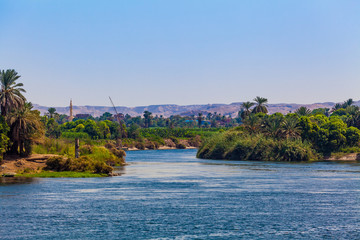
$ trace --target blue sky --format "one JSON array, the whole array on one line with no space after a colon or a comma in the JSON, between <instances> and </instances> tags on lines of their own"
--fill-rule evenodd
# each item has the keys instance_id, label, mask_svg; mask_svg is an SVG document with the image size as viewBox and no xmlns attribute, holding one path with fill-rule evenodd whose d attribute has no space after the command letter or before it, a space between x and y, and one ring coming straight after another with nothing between
<instances>
[{"instance_id":1,"label":"blue sky","mask_svg":"<svg viewBox=\"0 0 360 240\"><path fill-rule=\"evenodd\" d=\"M66 106L72 97L75 105L110 105L108 96L112 97L116 105L131 106L162 104L196 104L240 102L250 100L259 95L268 98L270 103L307 103L331 101L342 101L348 98L360 99L360 0L303 0L299 1L241 0L202 0L160 1L142 0L115 1L67 0L56 1L46 0L0 0L0 69L14 68L18 71L27 91L26 97L34 103L49 106Z\"/></svg>"}]
</instances>

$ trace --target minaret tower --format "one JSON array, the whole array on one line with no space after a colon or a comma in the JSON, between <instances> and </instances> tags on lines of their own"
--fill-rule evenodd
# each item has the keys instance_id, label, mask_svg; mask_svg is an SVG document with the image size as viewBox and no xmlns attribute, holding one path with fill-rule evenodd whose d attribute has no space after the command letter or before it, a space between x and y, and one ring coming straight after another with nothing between
<instances>
[{"instance_id":1,"label":"minaret tower","mask_svg":"<svg viewBox=\"0 0 360 240\"><path fill-rule=\"evenodd\" d=\"M70 123L74 118L73 113L72 99L70 101L70 115L68 119Z\"/></svg>"}]
</instances>

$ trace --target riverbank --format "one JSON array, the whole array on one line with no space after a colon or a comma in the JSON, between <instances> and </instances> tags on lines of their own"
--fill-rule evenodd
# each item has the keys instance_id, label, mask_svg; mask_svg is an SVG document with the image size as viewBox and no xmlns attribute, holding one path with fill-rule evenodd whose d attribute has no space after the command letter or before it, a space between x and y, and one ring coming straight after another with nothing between
<instances>
[{"instance_id":1,"label":"riverbank","mask_svg":"<svg viewBox=\"0 0 360 240\"><path fill-rule=\"evenodd\" d=\"M51 154L34 154L30 156L23 158L24 157L14 156L6 156L4 160L0 163L0 176L6 175L7 176L16 175L20 173L21 172L37 172L35 173L41 172L42 169L46 166L46 162L50 157L54 157L59 155Z\"/></svg>"},{"instance_id":2,"label":"riverbank","mask_svg":"<svg viewBox=\"0 0 360 240\"><path fill-rule=\"evenodd\" d=\"M50 166L48 166L47 161L52 158L63 158L62 156L54 154L34 154L28 157L9 156L4 159L0 164L0 177L24 177L29 178L33 177L44 178L81 178L96 177L100 177L117 176L112 171L112 168L109 166L111 169L108 173L95 172L89 171L59 171L43 170ZM89 164L89 159L82 159L83 163L81 164L83 167L87 164ZM72 162L64 160L66 161L65 163ZM72 163L75 167L76 163Z\"/></svg>"}]
</instances>

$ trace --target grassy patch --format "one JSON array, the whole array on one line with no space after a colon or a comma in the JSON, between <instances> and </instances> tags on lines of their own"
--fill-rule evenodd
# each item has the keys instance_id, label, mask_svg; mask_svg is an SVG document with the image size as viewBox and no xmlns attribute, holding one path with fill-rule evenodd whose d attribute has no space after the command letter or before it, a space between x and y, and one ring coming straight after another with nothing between
<instances>
[{"instance_id":1,"label":"grassy patch","mask_svg":"<svg viewBox=\"0 0 360 240\"><path fill-rule=\"evenodd\" d=\"M43 171L39 173L26 173L16 174L17 177L26 177L33 178L31 177L46 178L82 178L101 177L106 177L109 175L105 174L99 174L88 172L77 172L69 171L57 172L47 171Z\"/></svg>"}]
</instances>

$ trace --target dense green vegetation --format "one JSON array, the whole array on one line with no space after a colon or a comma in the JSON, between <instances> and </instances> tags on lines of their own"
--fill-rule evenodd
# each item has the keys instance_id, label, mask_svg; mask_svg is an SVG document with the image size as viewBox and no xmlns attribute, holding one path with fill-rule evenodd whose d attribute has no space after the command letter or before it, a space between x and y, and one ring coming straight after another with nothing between
<instances>
[{"instance_id":1,"label":"dense green vegetation","mask_svg":"<svg viewBox=\"0 0 360 240\"><path fill-rule=\"evenodd\" d=\"M59 115L54 108L49 108L47 113L43 117L22 95L25 91L22 83L17 83L20 77L15 70L2 70L0 74L1 91L0 96L0 156L13 154L21 156L27 156L33 153L61 155L63 160L58 162L58 167L47 166L49 170L58 171L71 171L101 173L109 173L113 166L125 164L125 155L124 148L151 149L157 149L163 146L182 149L188 147L200 147L197 157L220 159L298 161L307 161L316 159L336 153L359 152L360 130L360 114L359 107L354 106L351 99L335 105L333 109L317 109L311 110L301 106L296 112L285 115L278 113L268 115L266 98L256 97L253 102L244 102L236 118L215 113L198 113L188 116L172 116L168 118L161 116L153 116L151 112L145 111L143 116L113 115L107 112L96 118L88 115L81 119L81 115L71 120L66 114ZM80 139L80 158L75 158L74 145L74 139ZM78 169L79 161L87 166Z\"/></svg>"},{"instance_id":2,"label":"dense green vegetation","mask_svg":"<svg viewBox=\"0 0 360 240\"><path fill-rule=\"evenodd\" d=\"M350 99L342 104L338 104L330 111L327 109L316 109L312 111L304 107L299 108L296 112L285 115L278 113L270 115L267 114L266 104L267 100L262 98L257 97L255 100L257 104L249 102L243 103L243 109L240 115L244 117L243 125L215 135L206 139L200 147L197 155L199 158L218 159L255 160L284 161L307 161L319 159L330 155L336 153L342 152L346 153L353 152L360 152L360 112L359 107L352 105L352 100Z\"/></svg>"},{"instance_id":3,"label":"dense green vegetation","mask_svg":"<svg viewBox=\"0 0 360 240\"><path fill-rule=\"evenodd\" d=\"M61 125L54 119L56 118L64 120L67 117L56 115L56 108L50 108L48 116L40 116L40 112L33 109L32 104L26 101L26 98L21 94L27 92L22 88L23 84L18 82L20 77L15 70L2 70L0 73L1 90L0 95L0 107L1 111L0 122L0 162L4 154L9 155L17 155L21 157L27 157L33 153L44 154L50 153L62 156L49 159L46 163L48 170L64 173L40 173L38 169L20 173L35 176L63 176L71 174L65 172L81 172L77 176L99 176L105 174L111 174L113 169L112 166L125 165L125 152L114 144L103 142L95 142L91 139L106 139L123 137L117 135L111 136L109 127L114 128L119 127L120 131L111 130L116 134L124 132L120 124L115 125L110 121L106 121L96 122L92 120L85 121L83 120L74 125L71 121ZM74 142L74 138L80 138L87 141L82 142L79 150L81 155L80 159L75 157Z\"/></svg>"}]
</instances>

